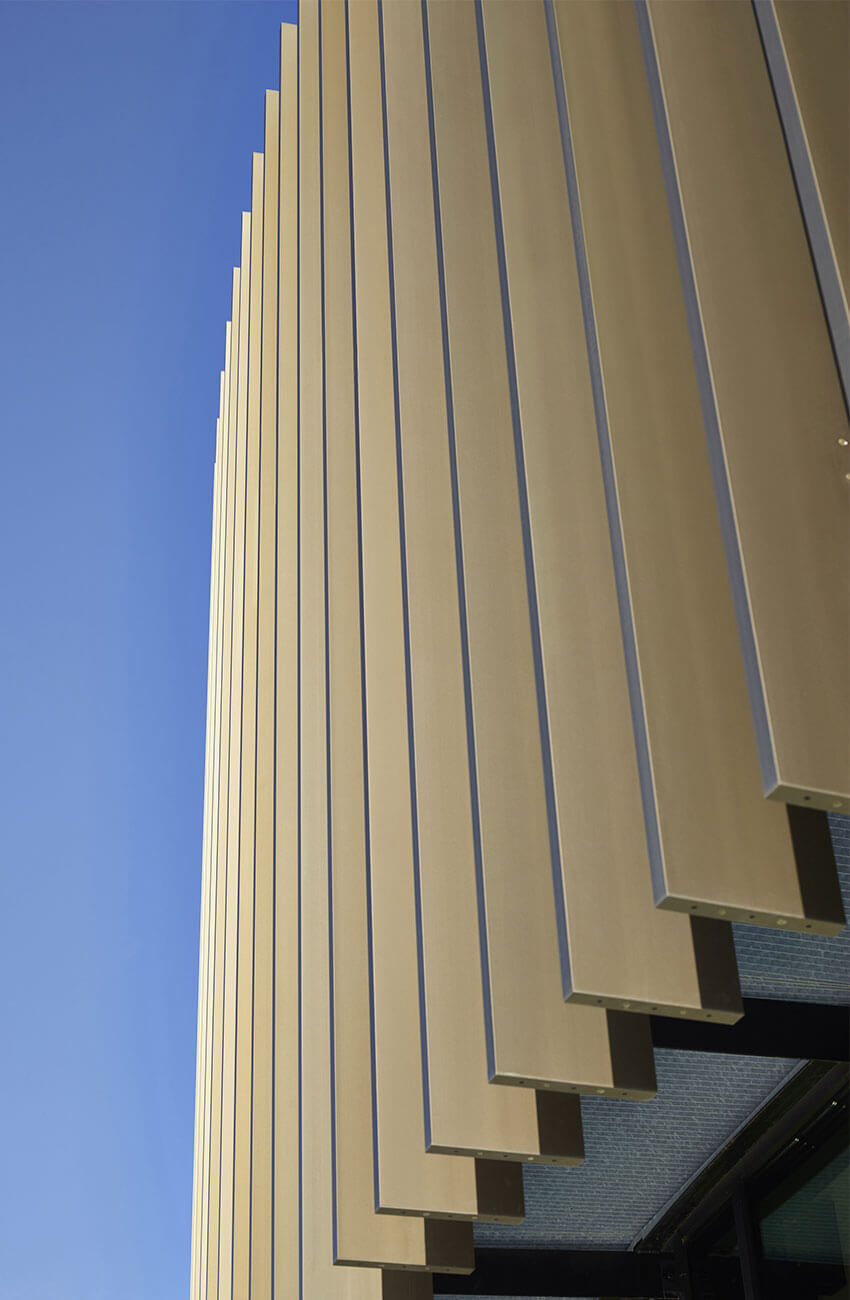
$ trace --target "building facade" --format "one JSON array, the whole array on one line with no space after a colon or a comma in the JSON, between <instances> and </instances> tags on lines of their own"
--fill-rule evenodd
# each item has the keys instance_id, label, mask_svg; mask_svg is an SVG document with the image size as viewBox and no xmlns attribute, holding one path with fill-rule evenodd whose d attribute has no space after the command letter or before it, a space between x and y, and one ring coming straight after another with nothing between
<instances>
[{"instance_id":1,"label":"building facade","mask_svg":"<svg viewBox=\"0 0 850 1300\"><path fill-rule=\"evenodd\" d=\"M841 0L595 0L309 0L281 37L281 90L265 94L265 152L255 155L222 369L214 493L192 1264L192 1300L422 1299L466 1280L487 1247L517 1250L527 1200L579 1187L583 1212L604 1217L605 1184L586 1181L636 1152L626 1118L693 1092L687 1029L700 1050L759 1060L747 1033L777 1000L842 1004L831 982L847 951L837 864L850 813L850 586L847 581L848 433L847 5ZM767 1054L785 1063L768 1076L744 1064L734 1105L691 1162L648 1179L639 1227L647 1227L704 1160L814 1053L801 1038ZM772 952L810 975L756 986L761 960ZM619 1237L543 1236L542 1245L626 1246L625 1209Z\"/></svg>"}]
</instances>

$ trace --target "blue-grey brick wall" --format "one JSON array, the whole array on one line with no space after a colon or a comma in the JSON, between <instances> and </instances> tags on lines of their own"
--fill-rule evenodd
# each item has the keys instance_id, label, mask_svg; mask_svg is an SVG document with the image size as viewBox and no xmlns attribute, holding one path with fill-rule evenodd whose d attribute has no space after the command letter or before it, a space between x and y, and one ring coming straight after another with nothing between
<instances>
[{"instance_id":1,"label":"blue-grey brick wall","mask_svg":"<svg viewBox=\"0 0 850 1300\"><path fill-rule=\"evenodd\" d=\"M474 1231L478 1245L611 1249L626 1249L643 1227L690 1179L739 1126L743 1124L773 1090L787 1079L797 1063L790 1060L657 1050L658 1097L646 1103L593 1097L581 1099L586 1151L585 1163L573 1169L530 1165L524 1167L526 1218L519 1226L476 1224Z\"/></svg>"}]
</instances>

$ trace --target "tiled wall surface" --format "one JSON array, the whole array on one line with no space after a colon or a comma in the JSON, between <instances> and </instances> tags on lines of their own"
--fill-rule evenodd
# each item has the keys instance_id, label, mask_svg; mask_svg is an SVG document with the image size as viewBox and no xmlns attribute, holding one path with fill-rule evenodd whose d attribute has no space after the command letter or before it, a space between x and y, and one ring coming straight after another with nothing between
<instances>
[{"instance_id":1,"label":"tiled wall surface","mask_svg":"<svg viewBox=\"0 0 850 1300\"><path fill-rule=\"evenodd\" d=\"M475 1225L476 1244L498 1246L624 1249L656 1213L681 1189L725 1140L795 1068L795 1061L657 1050L658 1096L651 1102L582 1099L587 1162L573 1169L525 1165L526 1221L520 1226Z\"/></svg>"}]
</instances>

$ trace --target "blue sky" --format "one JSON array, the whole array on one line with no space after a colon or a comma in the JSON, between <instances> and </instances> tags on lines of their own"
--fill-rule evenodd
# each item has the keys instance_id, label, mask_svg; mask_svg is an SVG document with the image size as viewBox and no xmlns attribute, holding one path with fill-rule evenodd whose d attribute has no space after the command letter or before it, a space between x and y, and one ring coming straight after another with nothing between
<instances>
[{"instance_id":1,"label":"blue sky","mask_svg":"<svg viewBox=\"0 0 850 1300\"><path fill-rule=\"evenodd\" d=\"M0 321L0 557L0 791L0 1300L184 1300L188 1293L211 499L215 425L232 267L238 259L240 212L249 205L251 152L262 148L263 91L278 84L278 25L295 17L294 4L104 0L100 2L0 2L0 259L4 307Z\"/></svg>"}]
</instances>

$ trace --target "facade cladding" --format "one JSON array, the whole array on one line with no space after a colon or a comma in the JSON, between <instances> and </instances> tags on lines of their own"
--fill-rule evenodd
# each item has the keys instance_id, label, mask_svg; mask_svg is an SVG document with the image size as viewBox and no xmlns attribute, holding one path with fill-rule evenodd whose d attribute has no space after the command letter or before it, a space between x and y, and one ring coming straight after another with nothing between
<instances>
[{"instance_id":1,"label":"facade cladding","mask_svg":"<svg viewBox=\"0 0 850 1300\"><path fill-rule=\"evenodd\" d=\"M846 102L848 5L733 1L306 0L281 38L281 92L267 92L264 153L255 156L221 379L214 494L192 1260L192 1299L431 1297L434 1273L471 1273L476 1245L624 1248L799 1065L798 1060L653 1049L651 1016L733 1026L747 997L846 1003L850 737L847 536L847 146L830 105Z\"/></svg>"}]
</instances>

